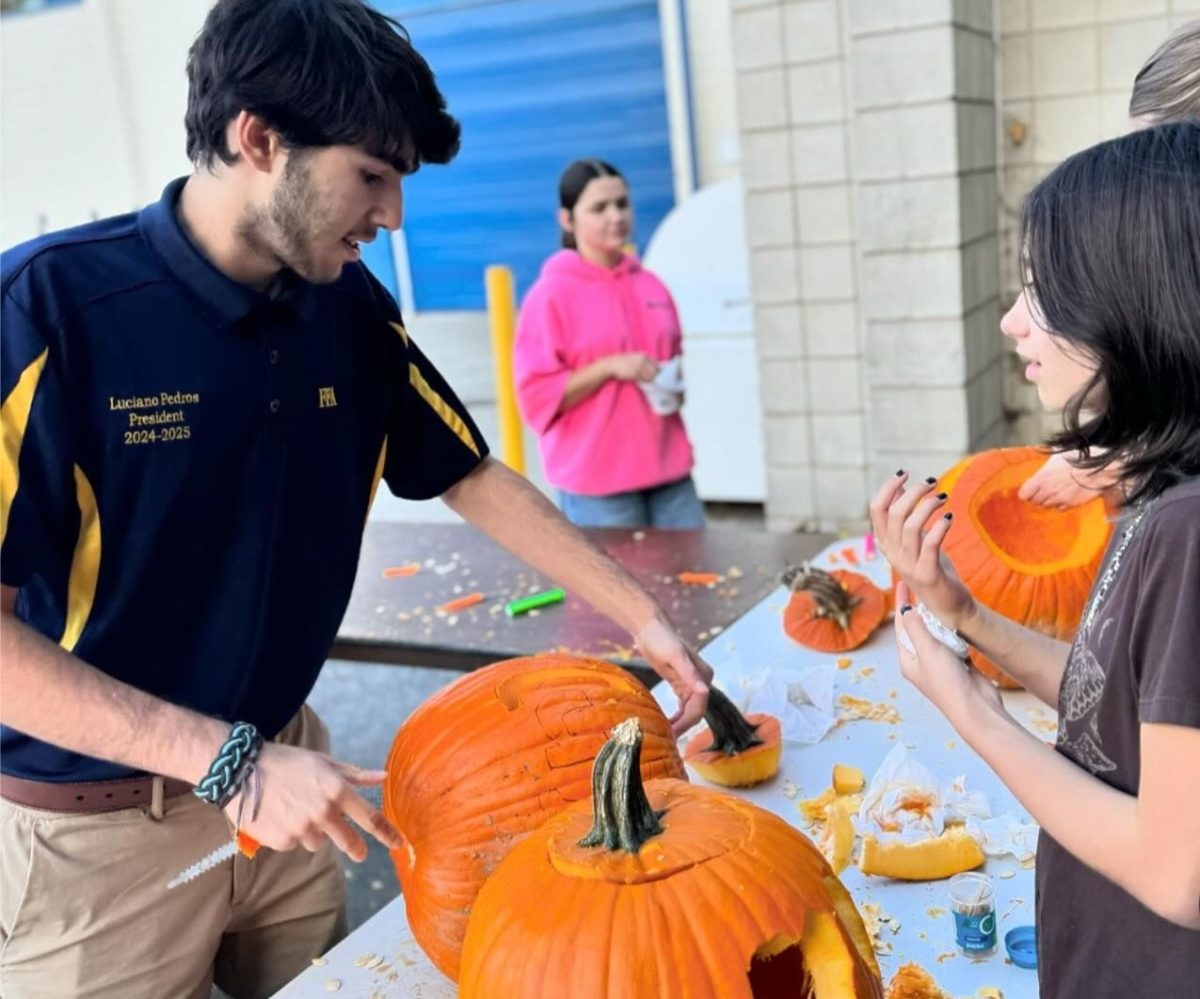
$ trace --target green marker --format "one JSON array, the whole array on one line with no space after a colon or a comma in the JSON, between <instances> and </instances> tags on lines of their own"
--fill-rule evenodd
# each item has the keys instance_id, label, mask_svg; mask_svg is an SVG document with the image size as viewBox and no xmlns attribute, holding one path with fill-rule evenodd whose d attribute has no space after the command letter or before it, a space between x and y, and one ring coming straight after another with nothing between
<instances>
[{"instance_id":1,"label":"green marker","mask_svg":"<svg viewBox=\"0 0 1200 999\"><path fill-rule=\"evenodd\" d=\"M505 604L505 611L508 616L513 617L527 612L531 610L557 603L562 602L566 594L561 587L541 592Z\"/></svg>"}]
</instances>

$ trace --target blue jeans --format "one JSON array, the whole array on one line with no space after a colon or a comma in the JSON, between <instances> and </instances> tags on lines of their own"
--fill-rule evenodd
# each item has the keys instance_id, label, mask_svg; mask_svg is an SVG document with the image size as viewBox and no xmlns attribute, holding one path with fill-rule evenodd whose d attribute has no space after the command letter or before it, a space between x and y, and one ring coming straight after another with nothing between
<instances>
[{"instance_id":1,"label":"blue jeans","mask_svg":"<svg viewBox=\"0 0 1200 999\"><path fill-rule=\"evenodd\" d=\"M559 490L559 506L568 520L579 527L648 527L674 529L696 529L705 527L705 517L703 505L698 496L692 478L688 476L683 479L646 489L601 496L591 496Z\"/></svg>"}]
</instances>

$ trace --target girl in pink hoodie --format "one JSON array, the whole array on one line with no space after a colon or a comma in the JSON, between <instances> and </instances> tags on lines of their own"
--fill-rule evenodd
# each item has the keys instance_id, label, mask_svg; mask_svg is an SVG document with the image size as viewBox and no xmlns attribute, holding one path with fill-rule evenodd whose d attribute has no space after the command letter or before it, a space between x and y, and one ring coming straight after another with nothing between
<instances>
[{"instance_id":1,"label":"girl in pink hoodie","mask_svg":"<svg viewBox=\"0 0 1200 999\"><path fill-rule=\"evenodd\" d=\"M626 181L614 167L599 160L580 160L570 165L560 179L558 216L565 248L550 257L523 302L518 322L514 361L519 405L526 421L538 436L546 478L560 490L560 504L566 517L579 526L648 526L668 528L703 528L704 512L690 475L694 456L678 411L683 395L678 373L682 336L676 308L664 284L623 250L631 233L632 213Z\"/></svg>"}]
</instances>

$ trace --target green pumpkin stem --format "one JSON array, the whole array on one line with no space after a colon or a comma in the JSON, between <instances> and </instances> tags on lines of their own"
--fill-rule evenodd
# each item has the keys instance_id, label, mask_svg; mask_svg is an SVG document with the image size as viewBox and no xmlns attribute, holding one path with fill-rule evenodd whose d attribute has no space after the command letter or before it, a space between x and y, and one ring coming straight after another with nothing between
<instances>
[{"instance_id":1,"label":"green pumpkin stem","mask_svg":"<svg viewBox=\"0 0 1200 999\"><path fill-rule=\"evenodd\" d=\"M762 744L762 740L756 736L757 726L751 725L729 698L716 687L712 687L709 692L705 720L714 737L709 751L723 753L728 756L735 756L756 745Z\"/></svg>"},{"instance_id":2,"label":"green pumpkin stem","mask_svg":"<svg viewBox=\"0 0 1200 999\"><path fill-rule=\"evenodd\" d=\"M602 846L609 851L619 849L636 854L646 841L661 834L663 830L658 820L663 813L656 813L647 799L640 775L641 728L636 716L618 724L596 758L592 776L594 823L591 830L578 844L583 847Z\"/></svg>"},{"instance_id":3,"label":"green pumpkin stem","mask_svg":"<svg viewBox=\"0 0 1200 999\"><path fill-rule=\"evenodd\" d=\"M812 616L816 618L832 618L842 630L849 630L852 611L861 602L861 598L853 596L830 573L807 564L790 568L783 574L782 582L793 591L806 591L812 594L814 605Z\"/></svg>"}]
</instances>

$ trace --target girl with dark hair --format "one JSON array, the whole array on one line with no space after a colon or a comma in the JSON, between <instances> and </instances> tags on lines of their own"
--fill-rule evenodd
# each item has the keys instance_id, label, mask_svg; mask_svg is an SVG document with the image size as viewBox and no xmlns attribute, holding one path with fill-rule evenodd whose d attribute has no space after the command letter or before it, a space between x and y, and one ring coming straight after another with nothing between
<instances>
[{"instance_id":1,"label":"girl with dark hair","mask_svg":"<svg viewBox=\"0 0 1200 999\"><path fill-rule=\"evenodd\" d=\"M590 158L572 163L560 177L558 218L564 248L549 258L522 305L514 350L518 399L524 418L538 436L546 478L560 490L560 506L569 520L580 526L648 526L679 529L704 527L704 512L690 475L694 456L678 411L683 402L680 323L667 287L626 251L632 227L632 210L626 181L615 166Z\"/></svg>"},{"instance_id":2,"label":"girl with dark hair","mask_svg":"<svg viewBox=\"0 0 1200 999\"><path fill-rule=\"evenodd\" d=\"M899 576L896 625L902 671L940 710L1009 787L1042 828L1037 861L1039 978L1042 996L1087 996L1091 999L1193 995L1200 978L1200 330L1200 123L1163 125L1095 146L1065 161L1029 194L1022 216L1025 289L1002 321L1045 407L1064 410L1064 428L1050 444L1082 454L1082 467L1117 467L1123 511L1073 645L1069 646L1029 631L976 603L939 553L951 515L935 516L943 499L924 481L911 486L903 470L882 487L871 504L872 526ZM934 638L910 603L919 602L1059 713L1057 742L1052 750L1010 717L996 689Z\"/></svg>"},{"instance_id":3,"label":"girl with dark hair","mask_svg":"<svg viewBox=\"0 0 1200 999\"><path fill-rule=\"evenodd\" d=\"M1180 121L1200 121L1200 18L1181 26L1151 55L1135 78L1129 105L1129 117L1134 128ZM1076 454L1056 451L1022 486L1019 493L1022 498L1048 506L1065 509L1090 501L1113 486L1121 475L1118 467L1101 464L1085 469L1078 466Z\"/></svg>"}]
</instances>

